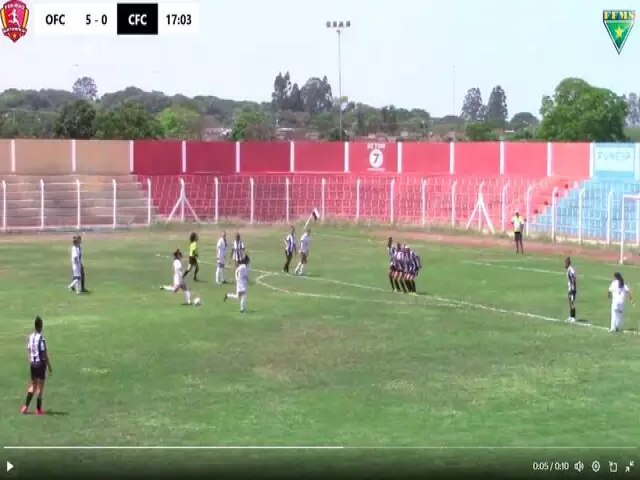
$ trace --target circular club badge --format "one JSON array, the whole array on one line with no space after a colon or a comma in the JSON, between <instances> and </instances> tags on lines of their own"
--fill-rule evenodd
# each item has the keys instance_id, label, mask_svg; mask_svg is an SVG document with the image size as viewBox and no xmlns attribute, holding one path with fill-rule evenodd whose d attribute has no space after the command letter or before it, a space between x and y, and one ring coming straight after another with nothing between
<instances>
[{"instance_id":1,"label":"circular club badge","mask_svg":"<svg viewBox=\"0 0 640 480\"><path fill-rule=\"evenodd\" d=\"M369 163L371 168L375 169L379 169L381 168L383 164L384 158L383 152L379 149L374 149L370 151L369 158Z\"/></svg>"}]
</instances>

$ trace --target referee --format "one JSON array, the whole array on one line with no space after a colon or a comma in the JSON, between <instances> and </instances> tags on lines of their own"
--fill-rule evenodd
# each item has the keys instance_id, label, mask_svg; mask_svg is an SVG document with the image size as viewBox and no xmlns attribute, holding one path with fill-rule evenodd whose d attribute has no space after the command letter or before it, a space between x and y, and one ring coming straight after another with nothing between
<instances>
[{"instance_id":1,"label":"referee","mask_svg":"<svg viewBox=\"0 0 640 480\"><path fill-rule=\"evenodd\" d=\"M41 318L37 316L34 323L35 330L29 337L27 345L28 357L30 365L30 379L29 386L25 402L21 409L21 414L27 414L30 403L35 394L37 397L37 406L36 415L43 415L42 404L47 369L52 375L52 369L44 337L42 333L43 327L43 322Z\"/></svg>"},{"instance_id":2,"label":"referee","mask_svg":"<svg viewBox=\"0 0 640 480\"><path fill-rule=\"evenodd\" d=\"M524 255L524 251L522 237L522 232L525 222L525 221L520 215L518 211L516 211L514 216L511 221L513 226L515 245L516 243L516 254L520 253L520 254Z\"/></svg>"}]
</instances>

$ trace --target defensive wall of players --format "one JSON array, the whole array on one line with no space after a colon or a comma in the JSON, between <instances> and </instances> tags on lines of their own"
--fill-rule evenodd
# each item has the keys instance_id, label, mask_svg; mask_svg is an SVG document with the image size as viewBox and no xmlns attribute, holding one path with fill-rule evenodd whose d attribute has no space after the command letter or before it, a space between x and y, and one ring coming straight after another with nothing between
<instances>
[{"instance_id":1,"label":"defensive wall of players","mask_svg":"<svg viewBox=\"0 0 640 480\"><path fill-rule=\"evenodd\" d=\"M388 143L366 142L228 142L160 141L36 140L17 139L13 140L0 140L0 174L41 175L83 174L88 175L122 175L132 173L143 175L170 175L206 173L220 175L232 175L237 173L351 173L360 175L391 174L490 176L499 175L535 178L554 176L576 179L590 178L600 163L604 170L613 172L632 171L635 179L640 149L640 145L628 144L552 143L496 142L420 143L408 142Z\"/></svg>"}]
</instances>

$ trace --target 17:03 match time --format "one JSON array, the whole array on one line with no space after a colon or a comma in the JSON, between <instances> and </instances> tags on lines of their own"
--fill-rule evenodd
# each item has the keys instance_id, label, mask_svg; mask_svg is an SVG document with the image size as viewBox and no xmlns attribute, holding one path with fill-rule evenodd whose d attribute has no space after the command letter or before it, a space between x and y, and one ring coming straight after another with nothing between
<instances>
[{"instance_id":1,"label":"17:03 match time","mask_svg":"<svg viewBox=\"0 0 640 480\"><path fill-rule=\"evenodd\" d=\"M192 24L192 19L190 14L167 14L166 17L167 25L181 25L188 26Z\"/></svg>"}]
</instances>

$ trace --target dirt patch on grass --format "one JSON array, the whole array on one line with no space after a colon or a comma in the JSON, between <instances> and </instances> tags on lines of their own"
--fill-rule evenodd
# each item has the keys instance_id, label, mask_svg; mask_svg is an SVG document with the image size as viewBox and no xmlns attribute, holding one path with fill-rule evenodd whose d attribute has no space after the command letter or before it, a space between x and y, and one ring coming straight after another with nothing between
<instances>
[{"instance_id":1,"label":"dirt patch on grass","mask_svg":"<svg viewBox=\"0 0 640 480\"><path fill-rule=\"evenodd\" d=\"M400 235L403 241L409 242L413 241L463 246L468 248L477 247L481 249L503 249L512 250L515 256L515 248L513 239L488 236L481 236L473 237L464 235L442 234L403 231ZM524 239L525 253L538 253L549 256L582 256L597 260L614 263L618 261L619 255L613 248L582 246L566 243L550 243ZM398 232L386 229L380 229L369 232L370 236L376 239L385 240L390 236L399 236Z\"/></svg>"}]
</instances>

